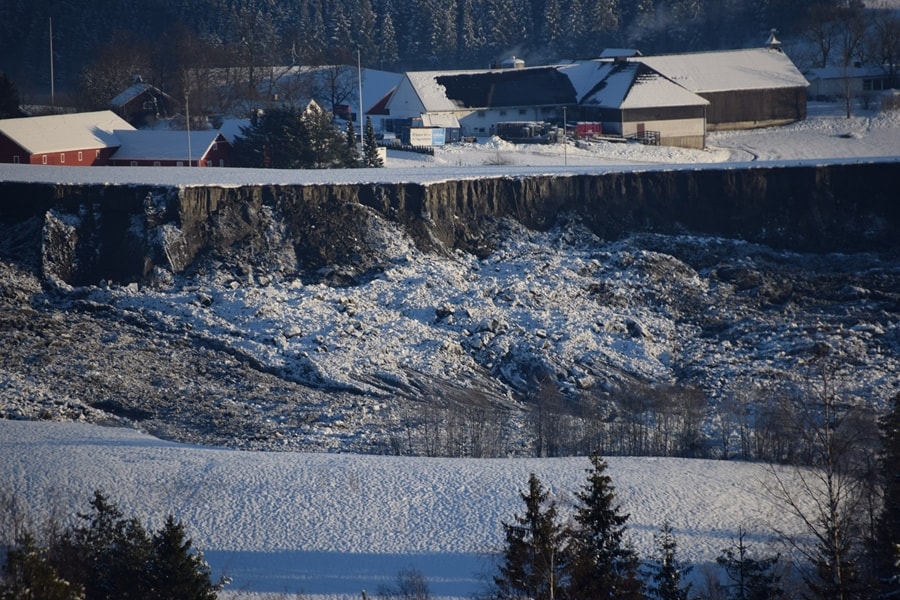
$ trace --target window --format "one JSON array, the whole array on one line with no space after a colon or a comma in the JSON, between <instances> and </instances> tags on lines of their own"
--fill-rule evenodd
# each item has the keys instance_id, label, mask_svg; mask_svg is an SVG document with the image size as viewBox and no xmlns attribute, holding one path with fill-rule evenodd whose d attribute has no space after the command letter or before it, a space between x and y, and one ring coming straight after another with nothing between
<instances>
[{"instance_id":1,"label":"window","mask_svg":"<svg viewBox=\"0 0 900 600\"><path fill-rule=\"evenodd\" d=\"M47 157L46 155L42 155L42 164L46 165L47 163Z\"/></svg>"},{"instance_id":2,"label":"window","mask_svg":"<svg viewBox=\"0 0 900 600\"><path fill-rule=\"evenodd\" d=\"M176 166L180 166L178 167L184 166L184 165L183 161L177 161Z\"/></svg>"},{"instance_id":3,"label":"window","mask_svg":"<svg viewBox=\"0 0 900 600\"><path fill-rule=\"evenodd\" d=\"M80 150L77 154L77 160L80 162L84 161L83 160L83 152L81 151Z\"/></svg>"},{"instance_id":4,"label":"window","mask_svg":"<svg viewBox=\"0 0 900 600\"><path fill-rule=\"evenodd\" d=\"M161 162L159 161L154 161L153 166L157 167L161 166Z\"/></svg>"},{"instance_id":5,"label":"window","mask_svg":"<svg viewBox=\"0 0 900 600\"><path fill-rule=\"evenodd\" d=\"M63 153L61 153L59 159L60 164L64 164L65 162L65 154Z\"/></svg>"},{"instance_id":6,"label":"window","mask_svg":"<svg viewBox=\"0 0 900 600\"><path fill-rule=\"evenodd\" d=\"M212 151L216 151L217 149L217 142L214 142L212 145Z\"/></svg>"},{"instance_id":7,"label":"window","mask_svg":"<svg viewBox=\"0 0 900 600\"><path fill-rule=\"evenodd\" d=\"M18 155L14 155L13 158L13 163L15 164L19 164L20 162L20 156Z\"/></svg>"},{"instance_id":8,"label":"window","mask_svg":"<svg viewBox=\"0 0 900 600\"><path fill-rule=\"evenodd\" d=\"M133 160L131 161L130 162L130 166L138 166L138 162Z\"/></svg>"}]
</instances>

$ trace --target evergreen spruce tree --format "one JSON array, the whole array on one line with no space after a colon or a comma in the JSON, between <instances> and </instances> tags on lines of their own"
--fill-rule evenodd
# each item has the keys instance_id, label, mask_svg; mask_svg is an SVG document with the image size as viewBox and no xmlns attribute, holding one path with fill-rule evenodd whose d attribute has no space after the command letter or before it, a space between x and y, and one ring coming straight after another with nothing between
<instances>
[{"instance_id":1,"label":"evergreen spruce tree","mask_svg":"<svg viewBox=\"0 0 900 600\"><path fill-rule=\"evenodd\" d=\"M592 466L588 471L588 483L576 496L579 502L574 515L575 526L571 532L568 553L569 597L576 598L622 600L642 597L643 586L638 576L639 562L637 554L623 539L629 515L621 513L621 507L617 504L611 479L605 472L607 467L605 462L597 453L590 457Z\"/></svg>"},{"instance_id":2,"label":"evergreen spruce tree","mask_svg":"<svg viewBox=\"0 0 900 600\"><path fill-rule=\"evenodd\" d=\"M331 113L312 103L302 111L289 107L272 109L253 115L249 126L242 129L235 141L232 154L235 165L240 167L294 169L309 168L338 168L348 166L350 159L348 155L348 139L332 121Z\"/></svg>"},{"instance_id":3,"label":"evergreen spruce tree","mask_svg":"<svg viewBox=\"0 0 900 600\"><path fill-rule=\"evenodd\" d=\"M0 72L0 119L12 118L22 116L19 107L20 100L18 92L12 82L5 73Z\"/></svg>"},{"instance_id":4,"label":"evergreen spruce tree","mask_svg":"<svg viewBox=\"0 0 900 600\"><path fill-rule=\"evenodd\" d=\"M303 141L300 130L301 126L298 111L292 108L276 108L252 114L249 126L242 128L239 136L235 138L232 155L234 163L237 167L258 168L300 168L299 158Z\"/></svg>"},{"instance_id":5,"label":"evergreen spruce tree","mask_svg":"<svg viewBox=\"0 0 900 600\"><path fill-rule=\"evenodd\" d=\"M744 540L745 534L743 529L739 528L737 541L735 545L724 550L716 560L719 565L724 569L728 582L723 587L727 594L728 600L774 600L782 597L784 592L780 586L779 578L775 570L779 559L778 555L761 558L754 558L750 556L749 549Z\"/></svg>"},{"instance_id":6,"label":"evergreen spruce tree","mask_svg":"<svg viewBox=\"0 0 900 600\"><path fill-rule=\"evenodd\" d=\"M364 166L369 167L383 167L384 164L378 152L378 146L373 125L370 117L367 117L365 126L364 139Z\"/></svg>"},{"instance_id":7,"label":"evergreen spruce tree","mask_svg":"<svg viewBox=\"0 0 900 600\"><path fill-rule=\"evenodd\" d=\"M377 57L379 61L379 67L383 69L393 67L399 60L399 53L395 30L391 13L390 4L386 3L383 9L380 20L381 26L377 29L380 37L377 46Z\"/></svg>"},{"instance_id":8,"label":"evergreen spruce tree","mask_svg":"<svg viewBox=\"0 0 900 600\"><path fill-rule=\"evenodd\" d=\"M149 589L146 568L151 558L152 548L150 538L141 524L135 518L125 518L120 510L100 492L96 491L90 503L93 511L79 516L86 524L67 531L59 542L51 549L50 556L61 577L84 587L86 597L92 600L113 600L143 598L148 597Z\"/></svg>"},{"instance_id":9,"label":"evergreen spruce tree","mask_svg":"<svg viewBox=\"0 0 900 600\"><path fill-rule=\"evenodd\" d=\"M151 592L156 598L177 598L181 600L215 600L217 596L216 592L224 582L217 586L211 582L209 565L204 561L202 553L192 548L192 542L185 534L184 526L170 515L161 529L153 535L153 555L148 568Z\"/></svg>"},{"instance_id":10,"label":"evergreen spruce tree","mask_svg":"<svg viewBox=\"0 0 900 600\"><path fill-rule=\"evenodd\" d=\"M549 495L535 474L531 474L528 483L528 492L520 495L526 506L525 515L515 515L513 524L503 523L506 543L498 575L494 577L495 593L497 598L528 598L532 600L552 600L559 597L561 582L564 528L557 521L556 503L548 500Z\"/></svg>"},{"instance_id":11,"label":"evergreen spruce tree","mask_svg":"<svg viewBox=\"0 0 900 600\"><path fill-rule=\"evenodd\" d=\"M0 600L82 600L84 596L83 591L79 585L74 585L59 576L46 557L46 552L37 546L34 536L26 532L14 547L8 549L2 577L0 581Z\"/></svg>"},{"instance_id":12,"label":"evergreen spruce tree","mask_svg":"<svg viewBox=\"0 0 900 600\"><path fill-rule=\"evenodd\" d=\"M883 505L879 523L879 534L876 546L876 563L884 597L900 597L900 392L891 400L890 409L879 421L882 439L881 465L883 486Z\"/></svg>"},{"instance_id":13,"label":"evergreen spruce tree","mask_svg":"<svg viewBox=\"0 0 900 600\"><path fill-rule=\"evenodd\" d=\"M332 121L332 114L313 102L300 115L300 128L298 134L299 159L295 168L338 168L346 165L346 139Z\"/></svg>"},{"instance_id":14,"label":"evergreen spruce tree","mask_svg":"<svg viewBox=\"0 0 900 600\"><path fill-rule=\"evenodd\" d=\"M677 542L670 523L666 520L655 538L659 553L658 560L658 567L649 573L651 583L648 590L650 597L662 600L688 600L691 584L684 585L684 576L690 572L692 568L683 566L677 558Z\"/></svg>"},{"instance_id":15,"label":"evergreen spruce tree","mask_svg":"<svg viewBox=\"0 0 900 600\"><path fill-rule=\"evenodd\" d=\"M215 600L218 590L228 582L223 580L214 585L210 579L210 570L201 553L192 548L192 542L186 537L183 525L170 516L163 527L151 536L135 518L128 518L98 490L90 503L92 511L79 516L85 524L67 529L47 550L47 565L57 573L60 581L73 583L68 590L76 595L46 596L50 600L84 597L88 600L152 600L163 599L196 600ZM83 589L83 596L77 595Z\"/></svg>"}]
</instances>

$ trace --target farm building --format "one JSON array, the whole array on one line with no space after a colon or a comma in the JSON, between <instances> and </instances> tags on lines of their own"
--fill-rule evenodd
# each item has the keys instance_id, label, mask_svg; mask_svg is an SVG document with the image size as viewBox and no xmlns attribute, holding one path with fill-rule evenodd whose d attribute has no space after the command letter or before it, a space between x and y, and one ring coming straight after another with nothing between
<instances>
[{"instance_id":1,"label":"farm building","mask_svg":"<svg viewBox=\"0 0 900 600\"><path fill-rule=\"evenodd\" d=\"M122 144L110 159L110 164L116 166L208 166L219 167L230 166L231 145L221 132L212 130L191 131L165 130L133 130L117 132Z\"/></svg>"},{"instance_id":2,"label":"farm building","mask_svg":"<svg viewBox=\"0 0 900 600\"><path fill-rule=\"evenodd\" d=\"M120 133L135 130L130 124L111 111L65 114L0 120L0 163L14 163L77 166L107 165L110 157L121 145Z\"/></svg>"},{"instance_id":3,"label":"farm building","mask_svg":"<svg viewBox=\"0 0 900 600\"><path fill-rule=\"evenodd\" d=\"M706 117L708 130L739 129L785 124L805 119L808 82L789 58L777 46L752 49L640 57L632 60L639 61L686 89L709 101Z\"/></svg>"},{"instance_id":4,"label":"farm building","mask_svg":"<svg viewBox=\"0 0 900 600\"><path fill-rule=\"evenodd\" d=\"M175 110L178 105L172 97L153 86L144 82L138 77L133 84L110 101L111 110L136 127L151 125L156 119L169 117Z\"/></svg>"},{"instance_id":5,"label":"farm building","mask_svg":"<svg viewBox=\"0 0 900 600\"><path fill-rule=\"evenodd\" d=\"M627 138L648 139L652 137L655 142L666 145L701 149L705 147L706 129L706 112L708 101L674 83L640 62L620 61L595 61L596 73L592 79L597 82L579 97L579 118L589 121L600 121L604 134L613 134ZM584 70L583 64L579 70Z\"/></svg>"},{"instance_id":6,"label":"farm building","mask_svg":"<svg viewBox=\"0 0 900 600\"><path fill-rule=\"evenodd\" d=\"M812 69L804 73L809 82L808 96L813 99L830 101L841 98L857 98L891 89L891 73L882 66L852 66L844 67L832 66L830 67Z\"/></svg>"},{"instance_id":7,"label":"farm building","mask_svg":"<svg viewBox=\"0 0 900 600\"><path fill-rule=\"evenodd\" d=\"M512 121L561 121L563 106L575 107L575 92L570 81L554 67L517 68L446 72L407 72L383 106L391 120L426 119L430 122L458 123L462 136L482 136L492 134L498 123Z\"/></svg>"}]
</instances>

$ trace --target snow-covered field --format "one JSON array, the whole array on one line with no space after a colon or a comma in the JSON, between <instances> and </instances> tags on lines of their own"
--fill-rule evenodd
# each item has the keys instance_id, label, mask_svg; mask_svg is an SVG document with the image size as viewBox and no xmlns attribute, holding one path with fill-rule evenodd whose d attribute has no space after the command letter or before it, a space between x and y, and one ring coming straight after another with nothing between
<instances>
[{"instance_id":1,"label":"snow-covered field","mask_svg":"<svg viewBox=\"0 0 900 600\"><path fill-rule=\"evenodd\" d=\"M98 167L87 169L22 165L0 165L0 180L39 181L71 183L124 183L178 185L220 184L224 185L404 181L423 182L478 177L595 172L606 170L669 168L720 165L724 167L752 161L785 162L808 161L825 162L896 157L900 152L900 111L876 112L857 108L849 119L841 116L842 105L810 103L806 121L786 126L744 131L710 133L705 151L662 146L654 147L631 143L595 142L581 144L533 145L515 145L496 138L480 138L477 143L449 145L437 148L434 157L389 150L386 169L300 170L202 169L176 168L156 169L137 167Z\"/></svg>"},{"instance_id":2,"label":"snow-covered field","mask_svg":"<svg viewBox=\"0 0 900 600\"><path fill-rule=\"evenodd\" d=\"M462 460L323 454L244 452L167 443L132 430L76 424L0 421L0 477L6 489L27 499L37 514L67 517L85 510L93 489L102 489L129 514L138 515L156 528L169 512L186 523L196 544L203 548L215 574L233 577L228 596L247 592L303 594L305 598L359 598L363 589L374 595L380 585L393 586L400 570L416 569L424 575L434 596L463 599L484 589L484 576L492 571L490 555L503 545L502 524L524 510L518 494L525 489L529 473L537 473L565 512L584 483L588 461L582 458ZM631 514L629 537L643 557L654 553L653 536L665 519L670 521L677 536L681 558L698 566L695 577L725 548L732 545L737 527L744 527L751 548L770 553L776 549L772 527L799 533L798 525L773 503L761 486L770 477L763 465L717 461L656 458L609 458L610 471L623 510Z\"/></svg>"},{"instance_id":3,"label":"snow-covered field","mask_svg":"<svg viewBox=\"0 0 900 600\"><path fill-rule=\"evenodd\" d=\"M627 368L651 379L665 380L674 352L697 357L697 364L725 382L752 377L754 365L776 370L796 359L795 350L819 338L856 352L857 380L889 394L898 387L897 318L884 312L877 323L853 324L867 302L866 290L854 282L852 308L837 315L828 303L813 323L748 303L722 321L739 323L727 348L714 338L690 338L693 324L675 314L678 304L661 294L650 309L637 298L657 293L652 273L666 272L665 292L722 306L734 295L728 287L665 254L645 251L628 242L598 245L582 255L566 237L587 234L574 230L519 235L490 259L426 260L402 239L384 235L398 261L379 279L351 291L275 279L250 283L224 271L207 276L208 289L141 290L119 287L82 289L81 299L167 331L162 341L173 344L187 330L274 369L302 369L329 383L365 388L355 375L366 370L393 374L407 369L455 379L469 367L461 342L485 354L516 348L550 348L569 364L577 360ZM491 555L502 543L501 522L521 510L518 495L531 471L538 474L565 508L584 480L585 458L463 460L240 451L169 443L132 430L68 423L0 421L0 482L44 515L70 516L85 507L91 491L100 487L127 510L158 525L169 511L185 522L217 572L233 577L230 594L302 593L307 598L358 598L363 588L371 594L405 568L420 569L436 596L464 598L479 590ZM690 168L707 164L731 165L752 161L830 161L894 159L900 154L900 113L860 113L849 120L839 116L840 107L812 105L808 121L783 128L711 134L707 151L622 144L514 147L496 140L439 149L434 158L390 152L386 169L331 172L290 172L217 169L80 169L0 165L0 180L181 184L433 180L450 178L630 168ZM685 561L710 564L743 526L751 544L768 545L774 525L791 532L797 527L764 493L765 467L737 462L611 457L611 473L624 509L632 514L630 534L642 556L651 555L653 534L666 518L672 522ZM300 434L322 445L367 424L349 421L351 414L374 414L378 403L326 415ZM4 367L0 400L10 403L58 393L49 382ZM121 370L98 368L98 356L71 355L72 379L87 378L117 390ZM596 305L576 293L580 277L608 278L610 297L623 301L595 319ZM241 408L279 426L296 415L249 403ZM108 333L102 340L112 348L144 345L125 329ZM434 309L446 301L457 309L455 326L434 323ZM732 248L730 241L713 240L738 256L766 256L765 249ZM627 318L639 323L646 335L639 340L623 333ZM499 317L509 328L500 335L478 325ZM897 269L871 257L871 273ZM553 337L553 331L591 331L591 335ZM836 268L849 258L830 257ZM575 369L572 381L589 374Z\"/></svg>"}]
</instances>

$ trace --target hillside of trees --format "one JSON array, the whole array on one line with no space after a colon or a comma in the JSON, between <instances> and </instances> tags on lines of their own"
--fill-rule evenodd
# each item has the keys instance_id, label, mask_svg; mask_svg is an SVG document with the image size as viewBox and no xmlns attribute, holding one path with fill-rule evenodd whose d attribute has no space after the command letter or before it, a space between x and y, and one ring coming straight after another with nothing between
<instances>
[{"instance_id":1,"label":"hillside of trees","mask_svg":"<svg viewBox=\"0 0 900 600\"><path fill-rule=\"evenodd\" d=\"M777 28L782 38L790 39L809 29L810 14L822 8L856 10L834 0L819 0L750 2L746 0L531 0L522 3L511 0L308 0L301 2L276 2L272 0L100 0L84 4L58 0L36 3L25 0L4 0L0 28L0 69L13 80L27 103L50 94L50 31L52 22L55 91L60 95L94 87L99 73L115 74L120 80L136 73L176 97L183 97L185 69L220 66L311 65L356 62L358 52L364 66L388 70L479 68L514 55L532 64L569 58L594 58L606 47L635 47L645 54L745 47L762 44L771 28Z\"/></svg>"}]
</instances>

